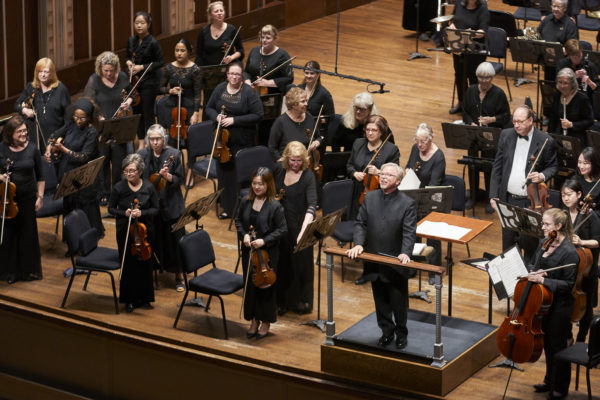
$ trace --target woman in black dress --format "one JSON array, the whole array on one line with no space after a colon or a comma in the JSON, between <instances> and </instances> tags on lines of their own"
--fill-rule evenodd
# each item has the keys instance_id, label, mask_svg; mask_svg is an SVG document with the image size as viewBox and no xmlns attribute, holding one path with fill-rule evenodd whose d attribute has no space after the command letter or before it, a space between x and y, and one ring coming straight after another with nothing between
<instances>
[{"instance_id":1,"label":"woman in black dress","mask_svg":"<svg viewBox=\"0 0 600 400\"><path fill-rule=\"evenodd\" d=\"M471 29L483 33L487 32L489 24L490 16L486 2L479 0L460 0L455 3L453 22L448 27L452 29ZM458 99L458 104L454 107L450 109L449 113L454 114L459 113L462 109L463 94L467 86L477 84L477 78L475 73L478 65L485 61L486 55L475 54L461 55L454 54L453 59L456 90ZM464 78L466 81L463 80L463 74L465 74Z\"/></svg>"},{"instance_id":2,"label":"woman in black dress","mask_svg":"<svg viewBox=\"0 0 600 400\"><path fill-rule=\"evenodd\" d=\"M65 126L57 131L50 137L50 141L57 141L52 145L48 145L44 156L47 162L54 162L59 182L66 172L81 166L98 157L98 133L94 125L97 120L99 111L89 99L83 97L74 102L72 114L72 120L68 121ZM102 223L98 200L99 182L97 178L94 184L64 197L63 206L65 215L75 209L82 209L87 216L92 227L96 228L100 238L104 237L104 228Z\"/></svg>"},{"instance_id":3,"label":"woman in black dress","mask_svg":"<svg viewBox=\"0 0 600 400\"><path fill-rule=\"evenodd\" d=\"M353 180L353 194L352 201L349 213L349 219L355 219L359 209L361 193L365 190L364 179L370 175L372 179L376 179L380 171L380 168L383 164L391 162L399 165L400 153L396 145L390 142L391 137L386 141L383 132L389 132L389 127L385 117L378 115L373 115L367 119L365 126L365 137L355 140L346 167L348 177ZM364 276L370 272L363 268L363 273L355 282L355 284L362 284L366 282ZM379 149L379 153L373 158L375 154Z\"/></svg>"},{"instance_id":4,"label":"woman in black dress","mask_svg":"<svg viewBox=\"0 0 600 400\"><path fill-rule=\"evenodd\" d=\"M308 70L304 70L304 80L298 87L305 90L308 101L308 110L314 117L318 116L321 106L323 106L322 116L329 120L335 116L335 110L333 100L330 93L321 83L321 74L307 69ZM316 61L309 61L303 66L306 68L321 69L320 64Z\"/></svg>"},{"instance_id":5,"label":"woman in black dress","mask_svg":"<svg viewBox=\"0 0 600 400\"><path fill-rule=\"evenodd\" d=\"M131 86L126 73L121 71L119 59L115 53L106 50L96 58L95 67L95 73L91 75L84 89L84 96L93 100L100 109L99 120L112 119L119 110L128 111L136 96L123 100L124 96L130 92ZM99 144L100 155L106 156L100 174L101 188L100 201L101 206L106 205L113 185L121 179L121 163L128 152L127 143L119 144Z\"/></svg>"},{"instance_id":6,"label":"woman in black dress","mask_svg":"<svg viewBox=\"0 0 600 400\"><path fill-rule=\"evenodd\" d=\"M575 246L585 247L590 249L592 254L592 265L588 276L582 276L582 289L586 296L586 310L584 315L579 321L579 328L576 341L581 342L585 342L593 315L593 308L597 306L598 300L598 258L600 251L599 247L600 241L600 217L593 211L589 209L589 216L580 212L580 203L583 198L583 191L579 182L574 179L569 179L563 185L561 189L561 195L562 201L568 212L573 226L579 228L573 233L572 242Z\"/></svg>"},{"instance_id":7,"label":"woman in black dress","mask_svg":"<svg viewBox=\"0 0 600 400\"><path fill-rule=\"evenodd\" d=\"M162 50L157 40L152 36L151 31L152 27L151 16L146 12L140 11L135 14L134 21L134 27L136 34L128 39L126 51L126 62L130 76L141 78L142 74L147 70L143 80L139 83L137 90L140 96L139 105L134 106L134 114L142 114L142 121L139 126L138 133L138 150L144 147L144 137L147 130L154 122L154 105L159 87L158 72L164 63L163 54Z\"/></svg>"},{"instance_id":8,"label":"woman in black dress","mask_svg":"<svg viewBox=\"0 0 600 400\"><path fill-rule=\"evenodd\" d=\"M528 281L544 285L553 294L553 300L547 315L542 316L542 330L544 334L544 351L546 362L546 372L543 383L534 385L535 392L548 392L552 383L554 383L554 393L550 394L554 397L567 395L570 379L570 363L562 361L553 362L554 354L567 347L567 342L571 328L570 319L572 314L574 301L571 291L576 279L578 256L575 248L570 240L573 236L573 230L570 219L566 211L555 208L552 208L544 212L542 220L542 228L546 240L552 230L558 234L546 252L541 246L542 240L533 258L534 262L530 269L534 271L542 270L573 263L573 266L549 272L544 272L529 275Z\"/></svg>"},{"instance_id":9,"label":"woman in black dress","mask_svg":"<svg viewBox=\"0 0 600 400\"><path fill-rule=\"evenodd\" d=\"M263 290L253 285L252 274L248 270L251 249L255 250L262 249L268 252L270 268L277 272L279 264L279 243L285 234L287 230L283 207L275 198L275 186L272 172L268 168L260 167L252 174L251 189L247 198L242 201L235 221L238 234L243 243L242 250L242 263L244 274L245 288L243 302L245 319L252 321L246 337L261 339L267 336L269 332L270 324L276 322L277 313L276 284ZM250 226L255 227L257 238L253 240L249 234Z\"/></svg>"},{"instance_id":10,"label":"woman in black dress","mask_svg":"<svg viewBox=\"0 0 600 400\"><path fill-rule=\"evenodd\" d=\"M276 119L272 126L269 138L269 149L274 160L276 161L280 159L283 151L289 142L294 141L300 142L307 148L309 153L319 147L321 142L321 137L316 133L309 148L310 138L314 128L315 120L314 116L307 112L307 96L304 90L297 87L292 87L285 96L285 102L288 109L286 112Z\"/></svg>"},{"instance_id":11,"label":"woman in black dress","mask_svg":"<svg viewBox=\"0 0 600 400\"><path fill-rule=\"evenodd\" d=\"M591 127L594 121L591 104L588 96L583 93L578 91L578 85L574 71L569 68L564 68L558 72L556 86L558 90L555 96L549 116L548 133L565 134L569 136L578 138L581 143L581 148L587 147L587 137L586 130Z\"/></svg>"},{"instance_id":12,"label":"woman in black dress","mask_svg":"<svg viewBox=\"0 0 600 400\"><path fill-rule=\"evenodd\" d=\"M235 156L239 150L253 146L256 134L256 125L263 116L263 108L258 94L242 81L242 64L234 61L227 66L227 81L220 84L216 87L206 107L205 111L208 118L216 122L221 121L222 127L229 131L229 138L228 145L232 156L229 162L222 163L217 160L217 168L219 187L225 189L220 197L220 202L224 212L219 217L220 219L229 218L232 214L238 190L238 186L235 168ZM225 106L224 115L220 115L223 106Z\"/></svg>"},{"instance_id":13,"label":"woman in black dress","mask_svg":"<svg viewBox=\"0 0 600 400\"><path fill-rule=\"evenodd\" d=\"M42 58L36 64L33 76L33 81L28 83L26 87L15 103L15 110L23 115L26 119L30 137L30 141L36 145L42 152L45 151L45 143L51 134L64 125L67 118L67 108L71 102L70 95L66 86L58 80L54 63L50 58Z\"/></svg>"},{"instance_id":14,"label":"woman in black dress","mask_svg":"<svg viewBox=\"0 0 600 400\"><path fill-rule=\"evenodd\" d=\"M283 152L281 164L277 164L275 172L275 182L278 193L284 190L283 197L279 199L284 209L287 226L287 233L281 240L280 265L287 267L279 269L277 298L280 316L289 309L299 314L311 313L313 305L313 286L314 276L313 247L311 246L293 255L293 249L298 242L307 226L315 217L317 201L317 185L315 177L309 166L309 157L305 147L301 142L293 141L286 146Z\"/></svg>"},{"instance_id":15,"label":"woman in black dress","mask_svg":"<svg viewBox=\"0 0 600 400\"><path fill-rule=\"evenodd\" d=\"M19 115L14 115L5 124L2 133L2 141L0 145L0 172L0 181L5 182L7 177L5 168L9 159L12 163L10 170L10 181L16 185L16 192L14 199L19 209L17 214L14 218L5 220L3 240L0 250L1 267L0 274L10 284L20 280L42 279L41 258L37 227L36 212L42 207L43 196L45 185L42 169L40 152L34 144L29 141L27 128L23 118Z\"/></svg>"},{"instance_id":16,"label":"woman in black dress","mask_svg":"<svg viewBox=\"0 0 600 400\"><path fill-rule=\"evenodd\" d=\"M122 168L126 179L119 182L114 186L109 202L109 212L116 217L116 238L121 261L125 251L125 256L120 283L120 303L126 303L126 311L131 312L136 308L142 306L151 308L150 303L154 301L154 294L151 259L143 260L137 255L132 255L130 249L133 237L127 235L127 230L130 214L132 218L132 226L136 221L145 225L148 233L154 232L153 221L159 210L158 198L155 189L149 181L142 179L142 174L144 170L144 162L139 154L129 154L123 161ZM153 249L152 235L148 235L149 243ZM134 207L134 200L138 201L138 206ZM127 237L127 248L125 242Z\"/></svg>"},{"instance_id":17,"label":"woman in black dress","mask_svg":"<svg viewBox=\"0 0 600 400\"><path fill-rule=\"evenodd\" d=\"M167 135L165 130L159 123L151 126L146 135L146 147L138 152L145 165L142 176L143 180L149 180L153 174L157 173L161 177L152 184L158 188L164 184L164 189L158 191L159 211L154 221L154 250L160 263L161 269L176 273L176 291L185 291L184 278L178 248L178 240L186 234L184 228L171 232L172 227L182 215L185 210L184 200L181 191L181 184L183 180L183 168L181 164L181 155L179 151L167 146Z\"/></svg>"},{"instance_id":18,"label":"woman in black dress","mask_svg":"<svg viewBox=\"0 0 600 400\"><path fill-rule=\"evenodd\" d=\"M584 197L590 194L593 199L595 204L600 204L600 183L595 187L596 183L600 178L600 156L597 150L590 146L588 146L582 150L578 158L578 174L573 176L582 186ZM600 207L596 207L595 212L600 215Z\"/></svg>"}]
</instances>

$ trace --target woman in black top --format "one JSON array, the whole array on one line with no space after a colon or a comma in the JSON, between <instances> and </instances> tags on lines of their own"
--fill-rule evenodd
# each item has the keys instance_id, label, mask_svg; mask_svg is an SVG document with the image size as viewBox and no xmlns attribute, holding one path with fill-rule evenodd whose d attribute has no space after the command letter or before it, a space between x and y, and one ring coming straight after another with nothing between
<instances>
[{"instance_id":1,"label":"woman in black top","mask_svg":"<svg viewBox=\"0 0 600 400\"><path fill-rule=\"evenodd\" d=\"M269 149L274 160L279 160L286 145L292 141L299 141L308 148L311 135L314 128L314 116L307 112L307 106L308 106L306 93L301 89L297 87L292 87L285 96L285 102L288 109L286 112L276 119L272 126L269 138ZM322 139L316 133L313 141L308 149L309 153L319 147Z\"/></svg>"},{"instance_id":2,"label":"woman in black top","mask_svg":"<svg viewBox=\"0 0 600 400\"><path fill-rule=\"evenodd\" d=\"M98 133L93 123L97 121L99 111L89 99L81 97L73 104L72 120L50 137L51 141L56 140L55 144L48 146L44 156L47 162L54 162L59 182L66 172L81 166L98 157ZM75 209L82 209L87 216L92 227L96 228L100 238L104 237L104 229L101 218L97 194L99 190L99 181L97 178L95 183L87 187L65 197L63 201L63 208L65 215ZM59 154L57 158L53 153Z\"/></svg>"},{"instance_id":3,"label":"woman in black top","mask_svg":"<svg viewBox=\"0 0 600 400\"><path fill-rule=\"evenodd\" d=\"M129 73L135 77L141 78L142 74L147 70L143 80L139 84L137 88L140 95L140 104L134 107L134 113L142 115L143 123L140 123L138 131L138 140L139 138L138 150L144 147L144 136L147 130L154 122L154 105L159 87L158 72L164 63L163 54L162 50L158 42L151 34L151 15L145 12L141 11L135 14L134 22L134 26L136 34L128 39L126 54L126 62Z\"/></svg>"},{"instance_id":4,"label":"woman in black top","mask_svg":"<svg viewBox=\"0 0 600 400\"><path fill-rule=\"evenodd\" d=\"M405 168L413 170L421 181L420 186L422 188L426 186L438 186L442 185L445 179L445 170L446 164L444 154L433 141L434 134L431 127L425 123L421 123L418 127L415 133L414 140L415 144L412 146L410 155Z\"/></svg>"},{"instance_id":5,"label":"woman in black top","mask_svg":"<svg viewBox=\"0 0 600 400\"><path fill-rule=\"evenodd\" d=\"M220 215L220 219L229 218L232 213L238 190L237 178L235 171L235 156L240 149L251 147L254 143L256 132L256 125L263 116L263 108L258 94L249 86L242 83L242 64L234 61L227 66L227 81L220 84L216 87L205 109L208 118L216 122L220 120L223 127L229 131L229 139L228 144L232 157L227 163L216 162L219 181L219 188L225 189L220 197L220 202L224 212ZM225 107L224 115L220 115L223 106Z\"/></svg>"},{"instance_id":6,"label":"woman in black top","mask_svg":"<svg viewBox=\"0 0 600 400\"><path fill-rule=\"evenodd\" d=\"M228 45L231 45L236 34L237 30L234 26L225 22L225 12L222 0L209 3L207 13L209 24L203 27L198 36L196 50L197 52L195 61L196 65L201 66L228 64L236 60L242 61L244 57L244 51L241 34L238 34L233 44L233 48L224 56ZM207 100L210 97L206 96Z\"/></svg>"},{"instance_id":7,"label":"woman in black top","mask_svg":"<svg viewBox=\"0 0 600 400\"><path fill-rule=\"evenodd\" d=\"M315 176L309 168L309 157L306 149L302 143L293 140L284 148L281 164L277 164L275 171L275 181L277 192L284 190L283 197L279 199L284 209L287 226L287 234L282 238L281 245L280 264L288 267L281 268L278 279L278 291L277 297L280 316L289 309L297 313L302 314L311 312L313 305L313 284L314 278L313 245L297 253L293 253L294 248L300 239L307 225L314 220L317 202L317 186Z\"/></svg>"},{"instance_id":8,"label":"woman in black top","mask_svg":"<svg viewBox=\"0 0 600 400\"><path fill-rule=\"evenodd\" d=\"M483 33L487 32L490 18L489 12L486 3L481 0L462 0L456 2L454 10L454 17L453 21L448 27L452 29L471 29ZM453 59L455 75L455 83L458 100L458 104L450 110L450 114L454 114L461 111L464 91L466 87L477 83L477 78L475 72L478 65L485 61L486 56L478 54L460 55L454 54ZM469 85L463 79L463 74L465 74L464 78L469 81ZM465 64L466 66L466 75L465 72Z\"/></svg>"},{"instance_id":9,"label":"woman in black top","mask_svg":"<svg viewBox=\"0 0 600 400\"><path fill-rule=\"evenodd\" d=\"M600 177L600 156L597 150L589 146L582 150L578 158L578 173L572 177L577 180L582 186L584 197L590 194L593 199L595 204L600 204L600 184L595 186ZM596 207L595 212L600 215L600 207Z\"/></svg>"},{"instance_id":10,"label":"woman in black top","mask_svg":"<svg viewBox=\"0 0 600 400\"><path fill-rule=\"evenodd\" d=\"M0 247L0 274L10 284L20 280L42 279L41 258L37 228L36 211L42 208L42 202L45 185L42 169L40 152L35 145L28 140L28 132L23 118L19 115L14 115L5 124L2 133L2 141L0 145L0 172L0 181L5 182L7 177L5 168L9 159L12 163L10 170L10 181L16 185L16 192L14 199L18 207L18 213L14 218L5 220L3 241Z\"/></svg>"},{"instance_id":11,"label":"woman in black top","mask_svg":"<svg viewBox=\"0 0 600 400\"><path fill-rule=\"evenodd\" d=\"M487 62L483 62L477 67L476 71L477 83L470 86L467 90L465 94L463 106L463 122L468 125L473 125L497 127L502 129L510 127L511 116L510 109L506 95L502 89L492 83L495 76L495 71L491 63Z\"/></svg>"},{"instance_id":12,"label":"woman in black top","mask_svg":"<svg viewBox=\"0 0 600 400\"><path fill-rule=\"evenodd\" d=\"M114 186L109 202L109 212L116 217L116 237L120 260L125 256L120 283L120 303L126 303L126 311L131 312L136 308L142 306L151 308L150 303L154 301L154 292L152 272L152 258L143 261L138 255L132 255L130 249L133 237L127 235L127 230L130 214L132 218L132 226L136 221L145 225L149 234L148 239L151 249L154 245L151 233L154 229L153 220L159 210L158 198L155 189L149 181L142 179L142 174L145 166L140 154L129 154L123 161L122 168L126 179L119 182ZM138 206L134 208L134 200L138 200ZM127 248L125 243L127 237Z\"/></svg>"},{"instance_id":13,"label":"woman in black top","mask_svg":"<svg viewBox=\"0 0 600 400\"><path fill-rule=\"evenodd\" d=\"M277 272L279 264L279 243L287 231L283 208L275 198L275 186L272 172L268 168L260 167L252 175L250 191L247 198L242 201L235 221L239 238L243 241L242 252L242 262L245 286L243 302L245 319L252 321L246 337L261 339L267 336L271 323L276 322L277 313L276 288L277 283L263 290L255 286L251 278L254 273L248 270L251 249L256 250L262 249L268 252L270 268ZM256 239L252 239L249 233L251 226L255 227Z\"/></svg>"},{"instance_id":14,"label":"woman in black top","mask_svg":"<svg viewBox=\"0 0 600 400\"><path fill-rule=\"evenodd\" d=\"M564 68L558 72L556 86L558 90L554 98L549 118L548 133L563 134L565 133L569 136L578 138L580 140L582 149L587 146L587 136L586 131L593 123L593 119L592 108L588 96L578 91L578 85L574 71L569 68Z\"/></svg>"},{"instance_id":15,"label":"woman in black top","mask_svg":"<svg viewBox=\"0 0 600 400\"><path fill-rule=\"evenodd\" d=\"M71 102L69 92L65 85L58 80L55 67L53 61L49 58L42 58L36 64L33 76L33 81L28 83L26 87L15 103L15 110L23 115L26 119L30 137L30 141L36 144L39 149L45 151L45 143L52 133L64 125L67 118L66 111L68 106ZM36 115L39 126L35 121ZM32 104L30 103L33 95Z\"/></svg>"},{"instance_id":16,"label":"woman in black top","mask_svg":"<svg viewBox=\"0 0 600 400\"><path fill-rule=\"evenodd\" d=\"M96 58L95 67L95 73L91 75L84 89L84 96L93 100L100 109L99 120L112 119L119 110L128 111L136 95L123 100L124 96L130 93L131 86L127 74L121 71L119 59L115 53L106 50ZM111 187L121 179L121 162L127 154L127 143L122 144L99 144L100 154L106 157L99 175L101 183L100 204L106 205L111 191ZM111 165L115 166L111 174Z\"/></svg>"},{"instance_id":17,"label":"woman in black top","mask_svg":"<svg viewBox=\"0 0 600 400\"><path fill-rule=\"evenodd\" d=\"M576 340L579 342L585 342L593 315L593 308L597 306L598 300L598 262L600 238L600 217L590 209L588 214L582 214L579 209L580 203L583 197L583 191L579 182L574 179L569 179L563 185L561 191L561 196L563 203L567 209L573 226L577 228L572 238L572 243L576 246L584 247L590 249L592 254L592 265L589 274L582 277L582 289L586 296L586 309L585 313L579 322L579 328Z\"/></svg>"},{"instance_id":18,"label":"woman in black top","mask_svg":"<svg viewBox=\"0 0 600 400\"><path fill-rule=\"evenodd\" d=\"M308 101L308 110L314 117L318 116L321 106L323 106L322 116L329 120L335 116L335 110L333 100L329 91L321 84L320 73L306 69L304 72L304 80L298 87L305 90ZM303 66L306 68L321 69L320 64L316 61L309 61Z\"/></svg>"},{"instance_id":19,"label":"woman in black top","mask_svg":"<svg viewBox=\"0 0 600 400\"><path fill-rule=\"evenodd\" d=\"M544 285L553 294L553 300L547 314L543 316L542 324L544 351L546 362L546 372L543 383L534 385L535 391L542 392L549 391L553 382L555 391L551 396L567 396L570 379L570 363L563 361L554 361L554 355L559 351L567 347L567 342L570 330L570 319L572 314L574 301L571 291L576 279L577 267L579 260L576 250L570 240L574 236L570 218L565 211L556 208L552 208L544 212L542 219L542 228L546 240L552 231L556 232L557 236L548 249L544 250L541 245L543 240L533 256L534 264L529 268L533 271L538 271L569 264L575 265L550 272L544 272L528 275L528 281Z\"/></svg>"},{"instance_id":20,"label":"woman in black top","mask_svg":"<svg viewBox=\"0 0 600 400\"><path fill-rule=\"evenodd\" d=\"M185 210L184 200L181 191L181 184L183 180L183 168L181 162L181 155L179 151L167 146L167 135L165 130L159 123L151 126L146 135L146 147L138 152L145 165L142 176L143 180L149 180L152 175L157 173L161 178L152 182L157 189L159 204L159 212L154 220L154 245L153 249L156 253L162 269L176 273L176 291L185 291L184 279L178 247L178 240L185 235L184 227L172 233L171 228L181 216ZM158 192L158 188L164 183L164 188Z\"/></svg>"}]
</instances>

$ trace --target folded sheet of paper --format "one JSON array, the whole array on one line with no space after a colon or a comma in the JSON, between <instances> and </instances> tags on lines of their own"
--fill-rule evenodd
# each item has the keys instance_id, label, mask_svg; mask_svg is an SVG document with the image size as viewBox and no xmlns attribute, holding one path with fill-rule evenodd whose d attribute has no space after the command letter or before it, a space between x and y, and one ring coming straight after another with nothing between
<instances>
[{"instance_id":1,"label":"folded sheet of paper","mask_svg":"<svg viewBox=\"0 0 600 400\"><path fill-rule=\"evenodd\" d=\"M413 250L412 255L420 255L426 246L426 244L424 243L415 243L414 246Z\"/></svg>"},{"instance_id":2,"label":"folded sheet of paper","mask_svg":"<svg viewBox=\"0 0 600 400\"><path fill-rule=\"evenodd\" d=\"M420 187L420 183L421 183L415 172L411 168L407 168L409 169L406 169L405 175L400 184L398 187L399 190L408 190L417 189Z\"/></svg>"},{"instance_id":3,"label":"folded sheet of paper","mask_svg":"<svg viewBox=\"0 0 600 400\"><path fill-rule=\"evenodd\" d=\"M417 234L440 237L441 238L458 240L472 230L470 229L452 225L450 225L444 222L439 222L425 221L417 226Z\"/></svg>"}]
</instances>

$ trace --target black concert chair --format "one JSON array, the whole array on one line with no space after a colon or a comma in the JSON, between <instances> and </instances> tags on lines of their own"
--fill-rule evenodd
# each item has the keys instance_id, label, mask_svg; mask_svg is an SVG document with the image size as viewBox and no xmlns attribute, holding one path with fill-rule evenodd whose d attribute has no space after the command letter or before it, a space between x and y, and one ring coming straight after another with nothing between
<instances>
[{"instance_id":1,"label":"black concert chair","mask_svg":"<svg viewBox=\"0 0 600 400\"><path fill-rule=\"evenodd\" d=\"M465 207L466 197L465 195L466 187L464 179L458 176L452 175L445 175L445 179L442 186L453 186L453 194L451 210L454 211L462 211L462 215L465 216ZM469 258L470 256L470 250L467 242L466 247ZM473 214L475 206L473 203Z\"/></svg>"},{"instance_id":2,"label":"black concert chair","mask_svg":"<svg viewBox=\"0 0 600 400\"><path fill-rule=\"evenodd\" d=\"M56 221L55 234L58 234L58 231L60 218L63 213L63 199L62 197L57 200L52 199L57 189L58 183L55 170L52 165L48 163L42 158L42 167L45 179L45 187L43 199L43 205L41 209L36 212L36 217L39 218L52 217L56 216L57 220Z\"/></svg>"},{"instance_id":3,"label":"black concert chair","mask_svg":"<svg viewBox=\"0 0 600 400\"><path fill-rule=\"evenodd\" d=\"M502 28L506 33L508 37L515 37L520 36L518 31L515 17L511 14L507 12L503 11L495 10L489 10L490 16L490 21L489 26L492 27Z\"/></svg>"},{"instance_id":4,"label":"black concert chair","mask_svg":"<svg viewBox=\"0 0 600 400\"><path fill-rule=\"evenodd\" d=\"M579 379L579 374L580 366L586 366L586 379L587 383L588 399L592 399L590 376L590 369L600 365L600 315L597 315L591 320L588 343L582 342L576 342L571 346L564 349L556 353L553 360L553 369L555 366L556 361L565 361L576 364L576 373L575 390L578 391ZM552 391L554 387L554 382L552 382Z\"/></svg>"},{"instance_id":5,"label":"black concert chair","mask_svg":"<svg viewBox=\"0 0 600 400\"><path fill-rule=\"evenodd\" d=\"M167 107L167 102L170 96L166 95L159 98L155 103L155 114L157 118L158 123L162 125L167 131L172 123L173 123L171 115L171 111L172 107Z\"/></svg>"},{"instance_id":6,"label":"black concert chair","mask_svg":"<svg viewBox=\"0 0 600 400\"><path fill-rule=\"evenodd\" d=\"M512 103L512 96L507 76L506 66L507 40L507 33L501 28L493 27L489 27L487 32L488 38L488 51L490 57L498 58L498 62L491 62L497 76L502 71L505 78L506 85L509 95L510 100ZM501 62L502 58L504 62Z\"/></svg>"},{"instance_id":7,"label":"black concert chair","mask_svg":"<svg viewBox=\"0 0 600 400\"><path fill-rule=\"evenodd\" d=\"M194 177L199 176L203 179L205 179L209 163L209 159L214 141L214 125L212 121L206 121L201 123L190 126L188 130L187 143L187 148L190 159L194 160L191 170ZM214 158L210 166L210 171L207 178L212 182L214 192L218 189L215 181L217 178L217 162ZM184 201L187 199L189 188L186 187ZM199 161L197 157L202 157ZM218 207L217 212L218 215Z\"/></svg>"},{"instance_id":8,"label":"black concert chair","mask_svg":"<svg viewBox=\"0 0 600 400\"><path fill-rule=\"evenodd\" d=\"M250 182L252 174L258 167L266 167L272 170L273 166L273 160L271 154L266 146L254 146L256 147L246 148L239 150L235 156L235 166L237 177L237 181L240 188L236 200L230 222L228 228L230 230L236 215L241 199L248 195L250 188Z\"/></svg>"},{"instance_id":9,"label":"black concert chair","mask_svg":"<svg viewBox=\"0 0 600 400\"><path fill-rule=\"evenodd\" d=\"M205 307L205 311L208 311L213 295L220 300L225 339L228 339L227 323L222 296L234 293L244 287L243 276L216 267L214 250L212 244L209 234L204 230L200 229L181 238L179 242L183 264L184 275L186 283L186 290L173 325L175 329L188 295L190 291L205 294L209 296L208 300ZM195 275L199 269L212 263L212 268L200 275L194 277L188 281L187 275L193 272Z\"/></svg>"},{"instance_id":10,"label":"black concert chair","mask_svg":"<svg viewBox=\"0 0 600 400\"><path fill-rule=\"evenodd\" d=\"M353 186L353 181L349 179L327 182L323 187L322 208L323 216L342 208L346 208L345 215L349 210L352 202ZM342 220L336 227L332 236L337 242L340 247L344 247L348 243L353 243L353 238L354 220ZM341 279L344 283L344 257L341 257Z\"/></svg>"},{"instance_id":11,"label":"black concert chair","mask_svg":"<svg viewBox=\"0 0 600 400\"><path fill-rule=\"evenodd\" d=\"M327 129L327 138L326 143L328 146L332 146L332 151L335 152L339 152L341 148L337 147L333 147L331 143L334 136L341 122L342 116L341 114L335 114L331 120L329 121ZM347 149L350 150L352 149Z\"/></svg>"},{"instance_id":12,"label":"black concert chair","mask_svg":"<svg viewBox=\"0 0 600 400\"><path fill-rule=\"evenodd\" d=\"M600 2L597 0L583 0L583 6L584 14L579 13L576 19L576 23L579 30L593 31L596 32L600 31ZM597 43L596 50L598 50L598 41Z\"/></svg>"},{"instance_id":13,"label":"black concert chair","mask_svg":"<svg viewBox=\"0 0 600 400\"><path fill-rule=\"evenodd\" d=\"M113 273L119 270L121 261L117 250L98 246L98 237L96 229L91 227L86 215L82 210L76 209L64 217L63 224L63 234L66 239L73 270L60 308L64 308L73 282L79 271L87 274L83 289L87 290L88 283L92 272L106 273L110 276L116 313L119 314L118 301Z\"/></svg>"},{"instance_id":14,"label":"black concert chair","mask_svg":"<svg viewBox=\"0 0 600 400\"><path fill-rule=\"evenodd\" d=\"M352 152L348 151L346 152L327 152L322 155L320 161L323 166L323 175L322 182L325 183L332 181L345 179L347 175L346 172L346 165L349 158Z\"/></svg>"}]
</instances>

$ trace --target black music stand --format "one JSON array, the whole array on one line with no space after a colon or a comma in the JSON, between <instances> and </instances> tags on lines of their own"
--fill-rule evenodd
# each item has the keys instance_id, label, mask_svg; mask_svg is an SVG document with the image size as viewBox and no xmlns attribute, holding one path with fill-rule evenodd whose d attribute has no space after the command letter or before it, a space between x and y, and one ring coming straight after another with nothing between
<instances>
[{"instance_id":1,"label":"black music stand","mask_svg":"<svg viewBox=\"0 0 600 400\"><path fill-rule=\"evenodd\" d=\"M438 187L429 187L416 189L400 190L400 191L413 199L417 208L417 220L419 221L426 217L429 213L434 211L444 213L451 213L453 193L454 188L451 186L440 186ZM408 297L420 299L428 303L432 303L428 295L430 289L422 290L421 281L421 272L419 270L418 291L410 293Z\"/></svg>"},{"instance_id":2,"label":"black music stand","mask_svg":"<svg viewBox=\"0 0 600 400\"><path fill-rule=\"evenodd\" d=\"M467 150L473 154L478 154L479 151L492 151L497 149L501 130L500 128L493 127L446 123L442 123L442 128L446 147L456 149ZM476 165L485 166L490 169L494 160L484 158L470 157L463 168L463 179L464 181L466 165L469 165L469 169L474 169ZM473 205L476 201L477 192L479 188L470 187L470 197ZM475 217L475 207L473 206L472 213Z\"/></svg>"},{"instance_id":3,"label":"black music stand","mask_svg":"<svg viewBox=\"0 0 600 400\"><path fill-rule=\"evenodd\" d=\"M461 260L461 263L472 267L476 269L481 271L488 272L487 266L486 264L496 256L486 252L484 252L482 258L476 258ZM494 287L491 278L488 281L488 324L492 324L492 293ZM510 306L509 299L507 299L507 304L509 308ZM507 316L509 312L507 309Z\"/></svg>"},{"instance_id":4,"label":"black music stand","mask_svg":"<svg viewBox=\"0 0 600 400\"><path fill-rule=\"evenodd\" d=\"M345 207L316 219L307 226L303 234L293 252L296 253L318 243L318 256L317 260L318 268L317 310L317 319L299 324L317 327L325 334L325 325L327 321L320 318L320 304L321 298L320 294L321 284L321 251L324 239L333 234L336 226L340 221L345 209ZM333 284L329 273L327 284L329 289ZM332 292L328 289L328 293Z\"/></svg>"},{"instance_id":5,"label":"black music stand","mask_svg":"<svg viewBox=\"0 0 600 400\"><path fill-rule=\"evenodd\" d=\"M141 114L136 114L134 115L107 120L100 120L97 129L99 134L98 138L99 144L107 145L128 143L133 141L136 135L141 117Z\"/></svg>"},{"instance_id":6,"label":"black music stand","mask_svg":"<svg viewBox=\"0 0 600 400\"><path fill-rule=\"evenodd\" d=\"M587 130L587 136L588 146L592 146L596 149L600 148L600 132L592 130Z\"/></svg>"},{"instance_id":7,"label":"black music stand","mask_svg":"<svg viewBox=\"0 0 600 400\"><path fill-rule=\"evenodd\" d=\"M425 55L419 52L419 35L420 13L420 0L416 0L415 4L416 10L416 30L415 43L416 47L414 52L409 53L409 56L407 60L409 61L420 58L431 58L431 56Z\"/></svg>"},{"instance_id":8,"label":"black music stand","mask_svg":"<svg viewBox=\"0 0 600 400\"><path fill-rule=\"evenodd\" d=\"M213 91L217 85L225 81L226 79L226 69L227 65L218 65L200 66L200 72L202 76L203 84L203 89L206 91ZM205 101L208 102L208 100Z\"/></svg>"},{"instance_id":9,"label":"black music stand","mask_svg":"<svg viewBox=\"0 0 600 400\"><path fill-rule=\"evenodd\" d=\"M559 166L557 174L566 178L577 172L577 162L581 149L581 143L579 138L550 133L550 136L554 139L558 162Z\"/></svg>"},{"instance_id":10,"label":"black music stand","mask_svg":"<svg viewBox=\"0 0 600 400\"><path fill-rule=\"evenodd\" d=\"M542 230L542 215L535 211L528 209L519 207L500 200L494 200L496 203L496 208L502 227L521 233L540 238L544 237L544 234Z\"/></svg>"},{"instance_id":11,"label":"black music stand","mask_svg":"<svg viewBox=\"0 0 600 400\"><path fill-rule=\"evenodd\" d=\"M555 95L558 91L556 87L556 81L540 80L539 83L540 90L542 102L542 111L551 109L553 104Z\"/></svg>"},{"instance_id":12,"label":"black music stand","mask_svg":"<svg viewBox=\"0 0 600 400\"><path fill-rule=\"evenodd\" d=\"M194 221L196 222L196 226L195 230L203 229L203 226L199 225L199 220L213 208L216 201L224 189L220 189L220 190L197 200L187 206L184 212L178 220L172 227L171 232L184 228L188 224ZM203 300L195 293L194 299L188 300L183 306L192 306L205 307Z\"/></svg>"},{"instance_id":13,"label":"black music stand","mask_svg":"<svg viewBox=\"0 0 600 400\"><path fill-rule=\"evenodd\" d=\"M105 157L101 156L81 166L69 171L65 172L60 182L54 195L53 199L57 200L62 197L69 195L90 186L94 183L103 163Z\"/></svg>"},{"instance_id":14,"label":"black music stand","mask_svg":"<svg viewBox=\"0 0 600 400\"><path fill-rule=\"evenodd\" d=\"M278 94L271 94L261 95L260 97L263 107L264 114L263 117L263 121L270 120L274 120L281 115L282 102L283 98L281 94L277 93Z\"/></svg>"}]
</instances>

